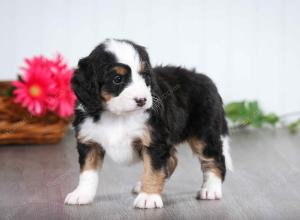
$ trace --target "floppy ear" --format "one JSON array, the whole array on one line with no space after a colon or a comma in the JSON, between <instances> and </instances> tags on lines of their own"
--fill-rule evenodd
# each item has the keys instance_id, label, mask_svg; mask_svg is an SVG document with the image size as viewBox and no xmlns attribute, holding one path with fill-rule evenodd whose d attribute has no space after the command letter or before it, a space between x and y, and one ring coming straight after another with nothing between
<instances>
[{"instance_id":1,"label":"floppy ear","mask_svg":"<svg viewBox=\"0 0 300 220\"><path fill-rule=\"evenodd\" d=\"M71 81L72 87L76 95L79 102L83 104L85 109L89 114L94 115L99 115L101 110L103 110L102 102L100 94L99 81L95 72L92 66L89 61L88 57L81 59L78 64L78 68L75 71L73 77Z\"/></svg>"}]
</instances>

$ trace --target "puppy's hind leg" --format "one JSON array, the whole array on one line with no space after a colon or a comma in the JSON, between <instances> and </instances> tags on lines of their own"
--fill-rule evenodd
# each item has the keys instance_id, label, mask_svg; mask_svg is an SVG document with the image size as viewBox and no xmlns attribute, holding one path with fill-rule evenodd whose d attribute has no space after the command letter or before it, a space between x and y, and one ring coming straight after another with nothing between
<instances>
[{"instance_id":1,"label":"puppy's hind leg","mask_svg":"<svg viewBox=\"0 0 300 220\"><path fill-rule=\"evenodd\" d=\"M221 199L222 197L222 182L224 181L226 170L224 157L222 153L222 143L220 138L216 138L208 139L205 142L196 138L194 138L189 141L191 147L193 151L198 157L201 164L201 168L203 172L203 183L201 188L197 195L198 199L210 200Z\"/></svg>"},{"instance_id":2,"label":"puppy's hind leg","mask_svg":"<svg viewBox=\"0 0 300 220\"><path fill-rule=\"evenodd\" d=\"M75 190L67 195L65 199L65 204L78 204L78 205L91 203L95 197L98 185L98 170L102 165L103 159L105 153L102 147L97 144L93 143L89 143L83 144L78 142L77 147L79 154L80 172L79 183Z\"/></svg>"}]
</instances>

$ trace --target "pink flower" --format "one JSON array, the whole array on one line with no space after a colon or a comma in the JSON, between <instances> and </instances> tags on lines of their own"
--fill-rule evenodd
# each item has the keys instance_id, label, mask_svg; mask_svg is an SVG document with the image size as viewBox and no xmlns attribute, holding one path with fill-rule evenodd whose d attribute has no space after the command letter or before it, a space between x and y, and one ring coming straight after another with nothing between
<instances>
[{"instance_id":1,"label":"pink flower","mask_svg":"<svg viewBox=\"0 0 300 220\"><path fill-rule=\"evenodd\" d=\"M59 53L56 58L52 63L51 69L53 80L53 86L54 88L52 96L48 101L48 105L49 109L54 111L59 115L62 117L67 117L72 115L74 110L75 101L76 99L74 94L71 88L71 79L73 74L73 70L67 67L67 65L63 62L63 58Z\"/></svg>"},{"instance_id":2,"label":"pink flower","mask_svg":"<svg viewBox=\"0 0 300 220\"><path fill-rule=\"evenodd\" d=\"M24 71L23 81L15 81L11 84L17 88L14 90L15 100L16 103L20 103L23 107L27 107L30 112L34 115L41 115L46 113L47 109L47 103L46 101L52 91L51 85L52 83L51 75L48 74L49 66L50 64L46 58L42 56L38 56L31 59L25 59L27 67L20 68Z\"/></svg>"},{"instance_id":3,"label":"pink flower","mask_svg":"<svg viewBox=\"0 0 300 220\"><path fill-rule=\"evenodd\" d=\"M61 55L58 55L53 61L42 56L34 57L31 59L25 59L27 66L22 68L23 74L23 79L14 82L11 84L17 88L14 90L15 102L20 104L25 107L34 115L44 115L48 110L56 112L59 116L63 117L72 116L75 103L75 96L71 88L70 82L73 73L72 69L68 68Z\"/></svg>"}]
</instances>

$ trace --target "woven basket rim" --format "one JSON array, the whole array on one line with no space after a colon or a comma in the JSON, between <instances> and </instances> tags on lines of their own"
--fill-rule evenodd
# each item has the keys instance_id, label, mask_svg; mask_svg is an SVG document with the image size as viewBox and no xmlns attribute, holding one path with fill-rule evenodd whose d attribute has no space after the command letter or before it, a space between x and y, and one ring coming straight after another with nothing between
<instances>
[{"instance_id":1,"label":"woven basket rim","mask_svg":"<svg viewBox=\"0 0 300 220\"><path fill-rule=\"evenodd\" d=\"M58 143L63 137L68 128L71 121L73 117L61 117L54 112L50 111L42 116L34 116L24 107L14 102L14 96L1 95L3 90L8 89L11 85L11 81L0 81L0 145L5 144L49 144Z\"/></svg>"}]
</instances>

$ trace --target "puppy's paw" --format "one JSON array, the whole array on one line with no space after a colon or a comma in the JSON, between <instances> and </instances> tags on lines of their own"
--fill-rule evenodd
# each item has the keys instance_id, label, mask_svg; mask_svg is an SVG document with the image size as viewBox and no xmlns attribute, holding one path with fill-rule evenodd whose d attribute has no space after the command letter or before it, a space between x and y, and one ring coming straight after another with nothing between
<instances>
[{"instance_id":1,"label":"puppy's paw","mask_svg":"<svg viewBox=\"0 0 300 220\"><path fill-rule=\"evenodd\" d=\"M92 203L95 196L95 193L91 191L80 189L77 188L72 192L67 195L64 202L65 204L74 205L82 205Z\"/></svg>"},{"instance_id":2,"label":"puppy's paw","mask_svg":"<svg viewBox=\"0 0 300 220\"><path fill-rule=\"evenodd\" d=\"M132 193L136 194L140 193L141 189L141 182L140 181L136 182L136 183L132 189Z\"/></svg>"},{"instance_id":3,"label":"puppy's paw","mask_svg":"<svg viewBox=\"0 0 300 220\"><path fill-rule=\"evenodd\" d=\"M80 175L79 179L79 183L76 189L72 192L67 195L65 199L65 204L71 204L69 205L77 204L79 205L84 204L88 204L92 202L96 194L98 182L98 175L96 170L84 170Z\"/></svg>"},{"instance_id":4,"label":"puppy's paw","mask_svg":"<svg viewBox=\"0 0 300 220\"><path fill-rule=\"evenodd\" d=\"M134 202L134 207L143 209L152 208L162 208L163 206L163 204L161 196L158 194L148 194L141 192L136 198Z\"/></svg>"},{"instance_id":5,"label":"puppy's paw","mask_svg":"<svg viewBox=\"0 0 300 220\"><path fill-rule=\"evenodd\" d=\"M222 182L220 178L213 175L210 175L204 182L202 186L200 191L198 192L197 197L198 199L207 200L217 200L222 198Z\"/></svg>"},{"instance_id":6,"label":"puppy's paw","mask_svg":"<svg viewBox=\"0 0 300 220\"><path fill-rule=\"evenodd\" d=\"M222 190L218 188L200 188L202 189L198 192L197 197L198 199L207 200L218 200L222 198Z\"/></svg>"}]
</instances>

